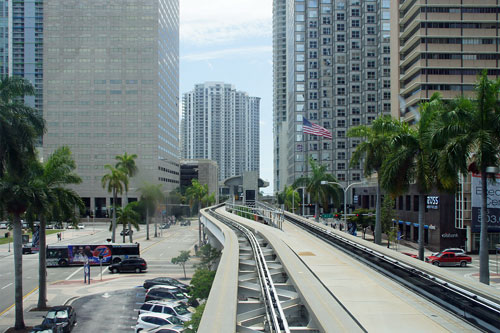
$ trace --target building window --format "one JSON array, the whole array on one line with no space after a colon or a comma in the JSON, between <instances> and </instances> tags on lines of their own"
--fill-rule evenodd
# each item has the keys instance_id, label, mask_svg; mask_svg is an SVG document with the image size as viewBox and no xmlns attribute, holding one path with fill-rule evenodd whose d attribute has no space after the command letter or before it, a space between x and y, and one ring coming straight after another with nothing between
<instances>
[{"instance_id":1,"label":"building window","mask_svg":"<svg viewBox=\"0 0 500 333\"><path fill-rule=\"evenodd\" d=\"M406 211L410 211L411 209L411 197L410 195L406 195Z\"/></svg>"}]
</instances>

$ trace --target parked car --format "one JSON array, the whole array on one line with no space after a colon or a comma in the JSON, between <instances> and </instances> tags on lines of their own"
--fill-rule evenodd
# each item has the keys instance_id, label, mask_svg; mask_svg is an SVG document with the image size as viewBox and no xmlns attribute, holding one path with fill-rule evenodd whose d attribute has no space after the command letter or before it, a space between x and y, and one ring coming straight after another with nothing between
<instances>
[{"instance_id":1,"label":"parked car","mask_svg":"<svg viewBox=\"0 0 500 333\"><path fill-rule=\"evenodd\" d=\"M54 331L61 330L66 333L71 331L77 322L76 313L72 306L56 306L51 308L46 315L41 325L39 326L40 328L51 329Z\"/></svg>"},{"instance_id":2,"label":"parked car","mask_svg":"<svg viewBox=\"0 0 500 333\"><path fill-rule=\"evenodd\" d=\"M164 285L177 287L182 290L180 291L187 292L188 292L188 288L189 286L175 279L168 277L157 277L157 278L145 280L143 286L145 289L149 289L153 286L160 285Z\"/></svg>"},{"instance_id":3,"label":"parked car","mask_svg":"<svg viewBox=\"0 0 500 333\"><path fill-rule=\"evenodd\" d=\"M191 225L191 221L189 220L184 220L180 222L180 225L183 226L189 226Z\"/></svg>"},{"instance_id":4,"label":"parked car","mask_svg":"<svg viewBox=\"0 0 500 333\"><path fill-rule=\"evenodd\" d=\"M160 228L161 229L169 229L170 228L170 224L166 223L165 223L161 225Z\"/></svg>"},{"instance_id":5,"label":"parked car","mask_svg":"<svg viewBox=\"0 0 500 333\"><path fill-rule=\"evenodd\" d=\"M147 265L146 261L142 258L129 258L131 259L126 259L120 262L115 264L111 264L108 268L112 273L131 272L141 273L142 272L147 270Z\"/></svg>"},{"instance_id":6,"label":"parked car","mask_svg":"<svg viewBox=\"0 0 500 333\"><path fill-rule=\"evenodd\" d=\"M125 229L120 232L120 236L128 236L133 233L133 230L129 229Z\"/></svg>"},{"instance_id":7,"label":"parked car","mask_svg":"<svg viewBox=\"0 0 500 333\"><path fill-rule=\"evenodd\" d=\"M77 227L79 229L85 229L85 225L81 224L78 224Z\"/></svg>"},{"instance_id":8,"label":"parked car","mask_svg":"<svg viewBox=\"0 0 500 333\"><path fill-rule=\"evenodd\" d=\"M67 225L67 229L75 229L74 225L68 223Z\"/></svg>"},{"instance_id":9,"label":"parked car","mask_svg":"<svg viewBox=\"0 0 500 333\"><path fill-rule=\"evenodd\" d=\"M432 256L436 256L438 254L442 252L453 252L453 253L466 255L465 251L463 249L459 248L448 248L441 251L433 253Z\"/></svg>"},{"instance_id":10,"label":"parked car","mask_svg":"<svg viewBox=\"0 0 500 333\"><path fill-rule=\"evenodd\" d=\"M144 303L139 310L139 314L151 312L154 313L160 313L169 314L175 316L180 319L184 322L191 320L192 314L188 309L188 307L183 303L176 301L168 301L164 300L162 301L152 301Z\"/></svg>"},{"instance_id":11,"label":"parked car","mask_svg":"<svg viewBox=\"0 0 500 333\"><path fill-rule=\"evenodd\" d=\"M63 333L63 329L60 325L56 325L50 328L45 328L40 325L33 327L30 333Z\"/></svg>"},{"instance_id":12,"label":"parked car","mask_svg":"<svg viewBox=\"0 0 500 333\"><path fill-rule=\"evenodd\" d=\"M145 302L156 300L170 300L187 302L189 297L179 289L175 287L169 286L152 286L146 293Z\"/></svg>"},{"instance_id":13,"label":"parked car","mask_svg":"<svg viewBox=\"0 0 500 333\"><path fill-rule=\"evenodd\" d=\"M426 262L432 263L433 265L440 266L455 266L459 265L463 267L472 262L472 258L466 255L461 254L457 254L453 252L442 252L434 256L432 255L426 258Z\"/></svg>"},{"instance_id":14,"label":"parked car","mask_svg":"<svg viewBox=\"0 0 500 333\"><path fill-rule=\"evenodd\" d=\"M147 333L179 333L186 332L186 328L182 327L184 326L174 325L163 325L156 328L148 329L142 332Z\"/></svg>"},{"instance_id":15,"label":"parked car","mask_svg":"<svg viewBox=\"0 0 500 333\"><path fill-rule=\"evenodd\" d=\"M8 223L7 221L3 221L1 222L0 223L0 229L7 229L8 227Z\"/></svg>"},{"instance_id":16,"label":"parked car","mask_svg":"<svg viewBox=\"0 0 500 333\"><path fill-rule=\"evenodd\" d=\"M177 325L182 326L183 322L176 317L171 315L160 313L145 313L140 315L139 316L135 329L136 333L144 330L145 329L157 328L157 327L165 325Z\"/></svg>"}]
</instances>

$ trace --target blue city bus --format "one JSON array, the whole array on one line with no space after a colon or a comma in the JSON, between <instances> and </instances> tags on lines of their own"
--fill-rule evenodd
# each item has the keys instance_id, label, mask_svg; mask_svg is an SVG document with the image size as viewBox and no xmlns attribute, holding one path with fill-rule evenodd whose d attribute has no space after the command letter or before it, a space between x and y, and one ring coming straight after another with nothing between
<instances>
[{"instance_id":1,"label":"blue city bus","mask_svg":"<svg viewBox=\"0 0 500 333\"><path fill-rule=\"evenodd\" d=\"M121 244L110 243L106 244L80 244L58 245L47 245L46 262L47 267L51 267L77 265L82 265L87 262L91 265L107 264L116 263L129 258L135 258L140 256L140 248L138 243L130 244Z\"/></svg>"}]
</instances>

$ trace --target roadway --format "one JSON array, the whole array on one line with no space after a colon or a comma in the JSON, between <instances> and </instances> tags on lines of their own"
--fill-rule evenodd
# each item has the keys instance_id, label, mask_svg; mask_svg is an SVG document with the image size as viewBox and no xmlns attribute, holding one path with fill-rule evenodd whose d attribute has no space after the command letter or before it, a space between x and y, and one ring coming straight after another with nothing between
<instances>
[{"instance_id":1,"label":"roadway","mask_svg":"<svg viewBox=\"0 0 500 333\"><path fill-rule=\"evenodd\" d=\"M141 257L145 258L148 264L148 272L141 274L126 274L114 275L108 271L107 266L103 266L102 282L108 285L109 290L132 288L142 284L143 280L160 276L170 276L176 278L183 278L182 268L178 265L171 264L171 258L177 256L181 250L191 249L197 241L197 222L188 227L173 226L169 229L162 230L158 238L154 238L154 226L150 226L150 241L145 241L145 226L141 226L141 232L134 231L134 242L138 241L141 245ZM59 291L64 292L65 288L76 289L73 293L86 295L88 287L83 285L83 267L55 267L47 269L48 299L49 306L61 301L57 294ZM5 324L13 325L5 322L13 311L12 307L14 302L14 276L13 253L8 251L7 244L0 246L0 264L2 268L0 272L0 333ZM97 225L93 227L88 226L82 230L77 229L64 231L62 241L58 242L56 234L48 235L47 240L49 244L90 243L88 244L104 243L110 236L107 225ZM25 309L36 306L38 283L38 254L23 255L23 292L25 296ZM98 266L91 268L92 287L102 280ZM194 269L188 263L186 272L189 277L193 274ZM117 230L117 241L122 241Z\"/></svg>"}]
</instances>

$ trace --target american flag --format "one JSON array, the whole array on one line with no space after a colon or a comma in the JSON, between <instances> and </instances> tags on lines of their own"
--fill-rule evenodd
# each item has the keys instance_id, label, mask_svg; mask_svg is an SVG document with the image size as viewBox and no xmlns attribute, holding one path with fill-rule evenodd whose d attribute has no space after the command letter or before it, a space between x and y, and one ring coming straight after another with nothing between
<instances>
[{"instance_id":1,"label":"american flag","mask_svg":"<svg viewBox=\"0 0 500 333\"><path fill-rule=\"evenodd\" d=\"M315 135L320 136L322 136L328 139L332 139L332 133L323 127L317 124L312 123L309 121L304 117L303 118L303 133Z\"/></svg>"}]
</instances>

